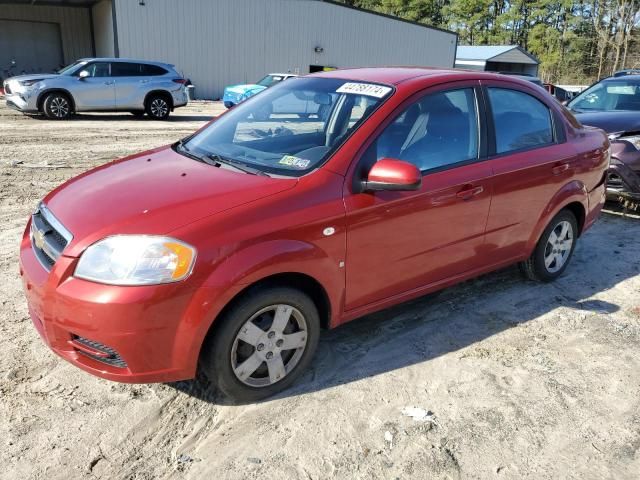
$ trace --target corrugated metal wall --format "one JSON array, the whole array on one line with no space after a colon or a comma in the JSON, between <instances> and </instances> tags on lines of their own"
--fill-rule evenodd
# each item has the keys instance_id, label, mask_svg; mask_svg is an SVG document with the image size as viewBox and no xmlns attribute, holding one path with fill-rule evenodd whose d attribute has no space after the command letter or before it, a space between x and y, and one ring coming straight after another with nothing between
<instances>
[{"instance_id":1,"label":"corrugated metal wall","mask_svg":"<svg viewBox=\"0 0 640 480\"><path fill-rule=\"evenodd\" d=\"M71 7L63 7L28 5L24 6L20 5L3 4L0 9L0 19L58 23L60 27L64 60L67 64L79 58L91 56L93 52L89 8Z\"/></svg>"},{"instance_id":2,"label":"corrugated metal wall","mask_svg":"<svg viewBox=\"0 0 640 480\"><path fill-rule=\"evenodd\" d=\"M172 62L195 84L198 98L220 97L224 86L237 83L254 82L267 73L282 71L308 73L309 64L341 67L372 65L421 65L453 67L457 37L452 33L424 27L323 2L311 0L146 0L144 6L132 0L115 0L120 56ZM322 47L323 53L313 52L316 46Z\"/></svg>"},{"instance_id":3,"label":"corrugated metal wall","mask_svg":"<svg viewBox=\"0 0 640 480\"><path fill-rule=\"evenodd\" d=\"M114 48L114 39L112 15L112 5L110 0L103 0L92 7L92 13L93 19L96 56L101 57L112 57L115 55Z\"/></svg>"}]
</instances>

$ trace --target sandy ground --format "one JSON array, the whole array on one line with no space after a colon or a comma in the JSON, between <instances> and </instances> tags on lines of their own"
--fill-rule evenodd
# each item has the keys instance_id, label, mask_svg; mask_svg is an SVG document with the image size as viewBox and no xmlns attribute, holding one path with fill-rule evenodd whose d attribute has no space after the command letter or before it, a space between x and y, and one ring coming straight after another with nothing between
<instances>
[{"instance_id":1,"label":"sandy ground","mask_svg":"<svg viewBox=\"0 0 640 480\"><path fill-rule=\"evenodd\" d=\"M85 115L61 123L25 117L0 106L0 415L0 478L49 478L155 478L281 478L285 479L376 478L638 479L640 473L640 220L604 214L598 224L581 239L568 272L557 283L546 285L525 282L514 267L447 290L439 298L418 300L325 333L310 372L292 389L270 401L248 406L227 405L192 381L168 385L122 385L95 378L60 360L43 345L29 319L18 276L17 249L23 226L41 196L68 178L120 156L173 141L197 128L220 108L219 104L199 103L178 111L169 122L139 121L128 115ZM28 168L38 163L61 168Z\"/></svg>"}]
</instances>

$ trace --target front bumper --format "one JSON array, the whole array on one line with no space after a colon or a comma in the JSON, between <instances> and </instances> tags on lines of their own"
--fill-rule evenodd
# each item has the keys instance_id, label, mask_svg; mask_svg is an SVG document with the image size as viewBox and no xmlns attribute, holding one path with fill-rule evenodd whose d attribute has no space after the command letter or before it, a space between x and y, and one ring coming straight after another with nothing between
<instances>
[{"instance_id":1,"label":"front bumper","mask_svg":"<svg viewBox=\"0 0 640 480\"><path fill-rule=\"evenodd\" d=\"M25 97L19 94L9 94L5 96L6 105L10 108L25 113L37 113L38 111L37 106L34 100L30 97Z\"/></svg>"},{"instance_id":2,"label":"front bumper","mask_svg":"<svg viewBox=\"0 0 640 480\"><path fill-rule=\"evenodd\" d=\"M42 339L55 353L76 366L98 377L126 383L143 383L176 381L194 377L201 339L199 329L206 318L189 308L193 299L199 300L185 283L149 286L127 287L103 285L72 277L77 262L76 258L61 256L48 272L36 258L28 232L29 224L22 240L20 250L20 272L31 318Z\"/></svg>"},{"instance_id":3,"label":"front bumper","mask_svg":"<svg viewBox=\"0 0 640 480\"><path fill-rule=\"evenodd\" d=\"M610 200L617 200L621 198L636 200L640 200L640 174L636 172L623 163L618 162L611 164L608 174L607 185L607 198Z\"/></svg>"}]
</instances>

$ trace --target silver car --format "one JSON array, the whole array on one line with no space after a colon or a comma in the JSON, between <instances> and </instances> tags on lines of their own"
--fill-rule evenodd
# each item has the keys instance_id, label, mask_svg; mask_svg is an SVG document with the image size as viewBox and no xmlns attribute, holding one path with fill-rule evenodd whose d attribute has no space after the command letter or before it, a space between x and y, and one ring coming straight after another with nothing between
<instances>
[{"instance_id":1,"label":"silver car","mask_svg":"<svg viewBox=\"0 0 640 480\"><path fill-rule=\"evenodd\" d=\"M187 104L186 81L175 69L173 65L163 63L113 58L88 58L79 60L54 74L39 74L23 75L10 78L4 82L6 103L10 107L29 114L42 113L51 119L65 119L75 112L98 111L128 111L135 115L141 116L146 114L155 119L166 119L172 110Z\"/></svg>"}]
</instances>

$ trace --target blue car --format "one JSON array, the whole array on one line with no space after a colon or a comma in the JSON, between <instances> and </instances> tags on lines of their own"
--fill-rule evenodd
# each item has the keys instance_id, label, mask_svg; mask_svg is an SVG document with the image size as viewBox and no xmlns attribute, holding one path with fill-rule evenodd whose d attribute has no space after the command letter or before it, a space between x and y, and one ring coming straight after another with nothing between
<instances>
[{"instance_id":1,"label":"blue car","mask_svg":"<svg viewBox=\"0 0 640 480\"><path fill-rule=\"evenodd\" d=\"M240 103L250 97L281 81L298 76L290 73L283 74L279 73L271 73L266 76L255 84L234 85L226 87L224 91L223 101L226 108L230 108Z\"/></svg>"}]
</instances>

